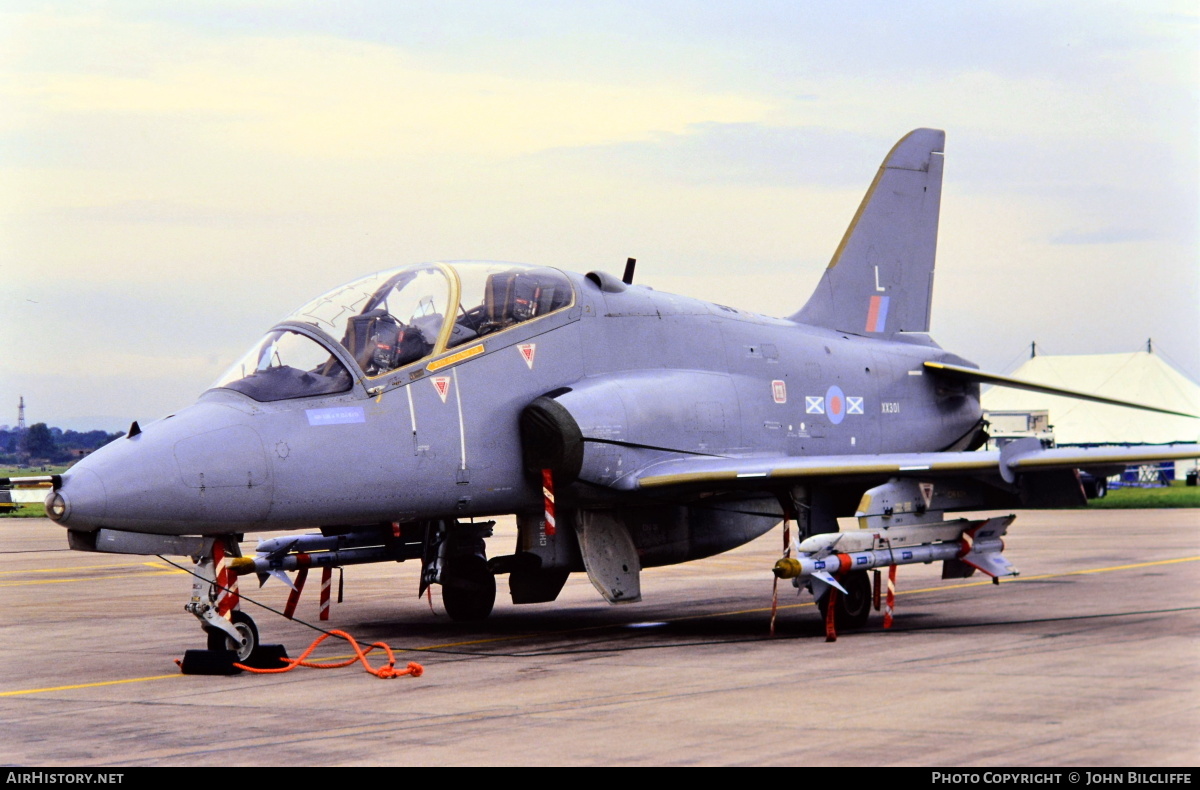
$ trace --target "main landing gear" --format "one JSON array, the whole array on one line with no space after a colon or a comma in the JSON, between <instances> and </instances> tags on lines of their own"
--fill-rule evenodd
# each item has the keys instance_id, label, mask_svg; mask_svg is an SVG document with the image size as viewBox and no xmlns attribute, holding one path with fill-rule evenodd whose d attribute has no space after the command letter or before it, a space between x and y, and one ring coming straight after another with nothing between
<instances>
[{"instance_id":1,"label":"main landing gear","mask_svg":"<svg viewBox=\"0 0 1200 790\"><path fill-rule=\"evenodd\" d=\"M491 536L494 522L464 523L440 521L428 524L422 563L421 594L432 583L441 583L442 599L447 615L454 621L478 621L489 617L494 605L496 596L495 577L487 562L485 538Z\"/></svg>"},{"instance_id":2,"label":"main landing gear","mask_svg":"<svg viewBox=\"0 0 1200 790\"><path fill-rule=\"evenodd\" d=\"M855 629L863 627L867 623L873 604L873 596L872 587L866 571L852 571L837 579L847 592L845 594L831 587L817 602L822 618L827 618L831 597L833 602L835 621L839 629Z\"/></svg>"},{"instance_id":3,"label":"main landing gear","mask_svg":"<svg viewBox=\"0 0 1200 790\"><path fill-rule=\"evenodd\" d=\"M486 619L491 612L496 598L496 587L495 578L483 557L475 554L464 554L447 558L441 577L443 605L450 618L456 621L476 621Z\"/></svg>"}]
</instances>

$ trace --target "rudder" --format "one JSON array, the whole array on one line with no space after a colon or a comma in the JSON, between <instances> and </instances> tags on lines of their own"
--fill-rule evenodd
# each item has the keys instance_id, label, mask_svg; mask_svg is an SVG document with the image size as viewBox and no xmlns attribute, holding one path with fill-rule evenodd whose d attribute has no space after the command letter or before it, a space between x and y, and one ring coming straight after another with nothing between
<instances>
[{"instance_id":1,"label":"rudder","mask_svg":"<svg viewBox=\"0 0 1200 790\"><path fill-rule=\"evenodd\" d=\"M899 332L929 332L929 326L943 168L944 131L932 129L916 129L896 143L883 162L844 235L812 297L790 320L860 335L889 336Z\"/></svg>"}]
</instances>

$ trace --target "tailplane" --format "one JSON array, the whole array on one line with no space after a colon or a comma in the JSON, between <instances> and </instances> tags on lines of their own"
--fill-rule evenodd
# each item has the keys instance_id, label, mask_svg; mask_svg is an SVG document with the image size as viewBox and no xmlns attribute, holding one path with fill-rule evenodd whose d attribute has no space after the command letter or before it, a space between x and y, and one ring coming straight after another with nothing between
<instances>
[{"instance_id":1,"label":"tailplane","mask_svg":"<svg viewBox=\"0 0 1200 790\"><path fill-rule=\"evenodd\" d=\"M928 332L941 193L945 132L932 129L915 129L896 143L884 161L844 235L811 299L790 320L860 335L890 336L900 332Z\"/></svg>"}]
</instances>

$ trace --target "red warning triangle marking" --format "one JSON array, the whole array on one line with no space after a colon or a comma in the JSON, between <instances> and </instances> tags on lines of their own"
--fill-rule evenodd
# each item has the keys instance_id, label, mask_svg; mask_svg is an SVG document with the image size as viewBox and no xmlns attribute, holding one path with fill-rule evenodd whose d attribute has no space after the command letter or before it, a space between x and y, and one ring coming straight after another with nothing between
<instances>
[{"instance_id":1,"label":"red warning triangle marking","mask_svg":"<svg viewBox=\"0 0 1200 790\"><path fill-rule=\"evenodd\" d=\"M927 509L930 507L934 490L934 484L930 483L919 483L920 491Z\"/></svg>"},{"instance_id":2,"label":"red warning triangle marking","mask_svg":"<svg viewBox=\"0 0 1200 790\"><path fill-rule=\"evenodd\" d=\"M536 344L530 343L520 344L516 347L529 368L532 369L536 350Z\"/></svg>"},{"instance_id":3,"label":"red warning triangle marking","mask_svg":"<svg viewBox=\"0 0 1200 790\"><path fill-rule=\"evenodd\" d=\"M450 386L451 377L441 376L430 378L431 382L438 393L443 403L446 402Z\"/></svg>"}]
</instances>

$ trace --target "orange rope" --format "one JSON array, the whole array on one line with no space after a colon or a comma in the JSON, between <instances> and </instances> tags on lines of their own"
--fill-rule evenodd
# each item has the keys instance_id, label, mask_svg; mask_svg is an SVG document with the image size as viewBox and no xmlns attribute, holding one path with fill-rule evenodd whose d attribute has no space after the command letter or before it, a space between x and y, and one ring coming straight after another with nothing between
<instances>
[{"instance_id":1,"label":"orange rope","mask_svg":"<svg viewBox=\"0 0 1200 790\"><path fill-rule=\"evenodd\" d=\"M423 666L411 661L404 670L395 670L395 656L387 644L380 642L373 643L364 652L356 640L347 633L339 630L333 630L320 636L296 659L282 659L288 666L272 669L262 669L249 667L236 662L233 667L258 674L273 674L287 672L299 666L319 669L347 667L357 661L361 661L366 671L382 679L386 679L408 675L419 678L423 673ZM329 663L317 663L305 661L320 643L334 634L347 640L354 648L356 656L345 661ZM372 668L366 659L366 655L378 646L387 653L388 661L386 665L376 669Z\"/></svg>"}]
</instances>

